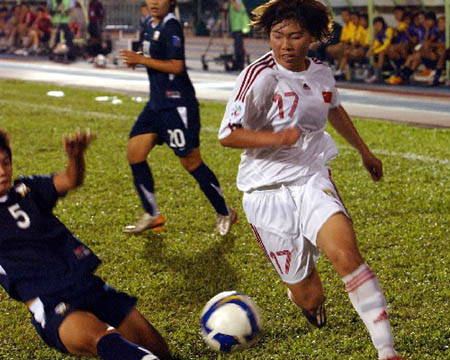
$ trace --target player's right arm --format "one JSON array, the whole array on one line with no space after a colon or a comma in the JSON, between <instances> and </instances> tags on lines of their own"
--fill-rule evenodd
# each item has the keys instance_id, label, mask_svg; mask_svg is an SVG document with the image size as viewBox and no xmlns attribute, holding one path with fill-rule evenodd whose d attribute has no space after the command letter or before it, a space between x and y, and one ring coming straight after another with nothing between
<instances>
[{"instance_id":1,"label":"player's right arm","mask_svg":"<svg viewBox=\"0 0 450 360\"><path fill-rule=\"evenodd\" d=\"M260 75L249 88L246 94L241 94L241 89L245 89L246 83L245 77L241 75L236 83L234 92L229 101L221 126L219 133L219 140L222 146L234 148L251 148L274 147L290 146L296 143L302 131L297 127L291 127L276 131L271 130L271 126L268 113L273 103L274 93L277 83L277 79L268 70Z\"/></svg>"},{"instance_id":2,"label":"player's right arm","mask_svg":"<svg viewBox=\"0 0 450 360\"><path fill-rule=\"evenodd\" d=\"M64 171L57 173L53 176L53 183L58 194L64 194L73 189L81 185L84 179L85 171L85 164L84 153L92 140L95 139L95 135L91 134L89 130L83 132L78 131L73 134L63 138L63 146L68 158L68 162Z\"/></svg>"},{"instance_id":3,"label":"player's right arm","mask_svg":"<svg viewBox=\"0 0 450 360\"><path fill-rule=\"evenodd\" d=\"M302 131L297 127L290 128L284 129L278 132L274 132L265 130L254 130L241 128L233 130L228 136L219 140L222 146L234 148L250 148L273 147L291 146L296 143Z\"/></svg>"}]
</instances>

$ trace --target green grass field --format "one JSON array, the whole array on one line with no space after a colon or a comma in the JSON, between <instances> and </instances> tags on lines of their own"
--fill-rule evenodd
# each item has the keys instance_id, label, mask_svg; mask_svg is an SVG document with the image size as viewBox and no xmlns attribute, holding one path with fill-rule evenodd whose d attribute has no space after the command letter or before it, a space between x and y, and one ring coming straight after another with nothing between
<instances>
[{"instance_id":1,"label":"green grass field","mask_svg":"<svg viewBox=\"0 0 450 360\"><path fill-rule=\"evenodd\" d=\"M60 137L79 128L89 128L99 135L87 153L87 174L84 186L60 201L55 211L61 220L104 261L98 272L110 285L140 297L138 307L166 338L176 359L283 359L346 360L377 359L368 334L349 301L341 281L325 258L320 259L318 265L327 296L328 326L321 330L311 328L298 310L288 301L285 288L254 239L241 208L241 195L235 186L240 151L222 148L217 140L217 132L224 109L224 104L202 103L201 150L206 163L216 172L227 200L240 214L240 222L226 238L214 234L215 213L194 181L181 167L178 160L166 146L156 148L148 158L155 178L157 199L168 222L164 232L133 236L122 235L121 228L134 220L141 212L126 159L126 145L129 130L143 106L125 95L71 88L60 88L53 85L0 80L0 127L10 132L14 156L14 175L44 173L62 170L65 160ZM355 125L371 149L384 161L384 180L375 184L363 168L359 156L332 128L328 129L338 144L341 155L331 163L334 179L353 218L361 251L379 279L387 298L397 349L411 360L450 360L450 281L450 131L446 129L426 129L385 122L354 119ZM219 356L206 347L199 333L199 314L206 301L218 292L235 289L250 295L260 307L264 321L264 331L258 343L241 353ZM33 330L25 306L9 300L4 290L0 290L0 359L70 359L48 348ZM120 105L94 101L95 96L115 95L124 102ZM56 98L45 95L50 90L63 90L66 97Z\"/></svg>"}]
</instances>

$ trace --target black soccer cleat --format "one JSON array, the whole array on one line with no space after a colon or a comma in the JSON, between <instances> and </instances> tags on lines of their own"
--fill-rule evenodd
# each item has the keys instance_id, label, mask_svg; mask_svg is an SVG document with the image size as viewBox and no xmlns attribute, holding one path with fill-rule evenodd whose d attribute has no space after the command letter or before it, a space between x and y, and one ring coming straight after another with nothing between
<instances>
[{"instance_id":1,"label":"black soccer cleat","mask_svg":"<svg viewBox=\"0 0 450 360\"><path fill-rule=\"evenodd\" d=\"M318 328L321 328L326 325L326 321L327 321L325 308L324 304L321 304L315 309L311 311L306 310L302 309L303 314L307 319L309 323Z\"/></svg>"}]
</instances>

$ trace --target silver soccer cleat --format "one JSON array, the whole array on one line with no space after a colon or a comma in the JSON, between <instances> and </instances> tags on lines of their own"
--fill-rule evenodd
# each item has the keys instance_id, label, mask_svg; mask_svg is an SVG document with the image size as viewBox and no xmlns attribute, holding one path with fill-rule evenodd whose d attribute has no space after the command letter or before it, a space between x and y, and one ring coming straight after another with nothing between
<instances>
[{"instance_id":1,"label":"silver soccer cleat","mask_svg":"<svg viewBox=\"0 0 450 360\"><path fill-rule=\"evenodd\" d=\"M228 206L229 215L226 215L216 214L216 225L215 230L218 231L221 236L223 236L227 235L230 231L232 225L238 222L238 219L236 211L229 207Z\"/></svg>"},{"instance_id":2,"label":"silver soccer cleat","mask_svg":"<svg viewBox=\"0 0 450 360\"><path fill-rule=\"evenodd\" d=\"M128 233L132 233L137 234L142 232L148 229L155 231L159 231L163 230L166 219L160 214L159 215L153 216L148 213L144 213L138 220L135 225L131 225L127 226L123 229L123 232Z\"/></svg>"}]
</instances>

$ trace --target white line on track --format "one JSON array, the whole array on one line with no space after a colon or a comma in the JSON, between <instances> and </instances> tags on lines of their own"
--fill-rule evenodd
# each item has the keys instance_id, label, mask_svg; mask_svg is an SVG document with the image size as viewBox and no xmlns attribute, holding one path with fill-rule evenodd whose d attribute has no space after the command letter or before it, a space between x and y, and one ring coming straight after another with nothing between
<instances>
[{"instance_id":1,"label":"white line on track","mask_svg":"<svg viewBox=\"0 0 450 360\"><path fill-rule=\"evenodd\" d=\"M88 117L92 117L104 119L108 119L121 120L123 121L133 119L129 116L120 115L109 113L90 111L76 110L68 106L63 107L44 104L32 104L24 102L11 100L6 100L0 99L0 104L5 104L12 105L18 108L29 107L27 108L43 110L54 112L67 113L73 115L79 115Z\"/></svg>"},{"instance_id":2,"label":"white line on track","mask_svg":"<svg viewBox=\"0 0 450 360\"><path fill-rule=\"evenodd\" d=\"M421 155L408 152L407 153L399 152L394 152L384 149L372 149L371 151L376 154L385 155L395 157L400 157L404 159L424 162L429 163L437 163L443 165L449 165L450 161L446 159L442 159L431 157ZM219 129L218 128L205 126L206 127L202 127L202 131L205 131L211 133L218 133ZM349 146L341 145L337 149L346 151L348 150L357 151L353 147Z\"/></svg>"}]
</instances>

